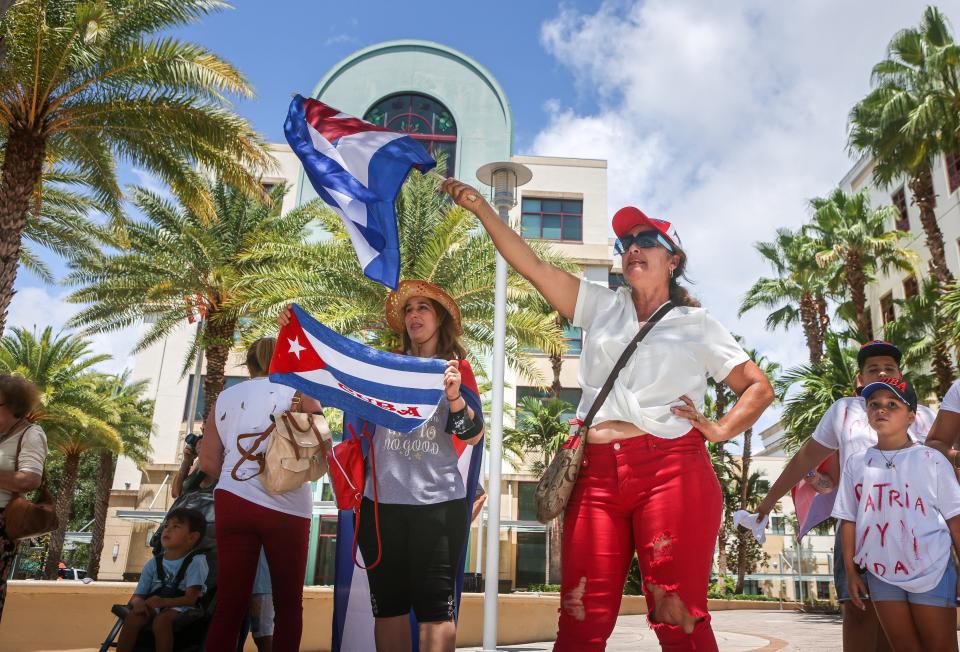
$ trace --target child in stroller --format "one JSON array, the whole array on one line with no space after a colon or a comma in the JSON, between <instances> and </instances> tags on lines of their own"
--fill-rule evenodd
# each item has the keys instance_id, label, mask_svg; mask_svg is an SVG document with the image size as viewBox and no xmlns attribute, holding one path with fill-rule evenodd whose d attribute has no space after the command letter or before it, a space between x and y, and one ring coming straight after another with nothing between
<instances>
[{"instance_id":1,"label":"child in stroller","mask_svg":"<svg viewBox=\"0 0 960 652\"><path fill-rule=\"evenodd\" d=\"M156 652L173 652L173 622L181 614L197 604L204 591L208 572L206 556L195 548L202 539L206 529L206 522L203 515L198 511L186 508L180 508L171 511L166 517L161 538L164 552L147 562L130 603L130 609L125 618L118 642L118 652L132 652L142 629L149 625L153 632Z\"/></svg>"}]
</instances>

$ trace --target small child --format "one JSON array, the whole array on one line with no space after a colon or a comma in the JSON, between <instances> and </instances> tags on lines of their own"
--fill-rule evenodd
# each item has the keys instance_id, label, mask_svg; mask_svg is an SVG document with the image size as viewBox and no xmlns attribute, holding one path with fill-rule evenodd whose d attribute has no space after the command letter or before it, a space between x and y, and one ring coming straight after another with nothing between
<instances>
[{"instance_id":1,"label":"small child","mask_svg":"<svg viewBox=\"0 0 960 652\"><path fill-rule=\"evenodd\" d=\"M124 622L118 641L118 652L129 652L133 649L140 631L151 622L157 652L173 652L173 622L179 613L195 605L204 592L208 569L205 555L193 550L205 535L206 523L203 514L196 510L187 508L177 508L169 512L164 522L161 540L163 553L148 561L144 568L130 603L131 609Z\"/></svg>"},{"instance_id":2,"label":"small child","mask_svg":"<svg viewBox=\"0 0 960 652\"><path fill-rule=\"evenodd\" d=\"M878 435L878 445L852 455L845 465L833 516L841 520L842 554L851 601L858 609L865 609L864 599L874 603L881 626L895 652L927 652L956 650L957 570L951 555L951 546L960 552L960 486L948 460L938 451L915 442L906 431L916 418L917 396L911 384L902 378L876 381L862 388L869 423Z\"/></svg>"}]
</instances>

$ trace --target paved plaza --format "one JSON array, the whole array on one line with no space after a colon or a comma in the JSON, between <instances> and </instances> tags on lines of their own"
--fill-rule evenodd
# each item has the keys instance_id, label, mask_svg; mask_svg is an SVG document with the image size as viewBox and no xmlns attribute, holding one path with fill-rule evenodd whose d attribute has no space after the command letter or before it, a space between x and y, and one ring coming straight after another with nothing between
<instances>
[{"instance_id":1,"label":"paved plaza","mask_svg":"<svg viewBox=\"0 0 960 652\"><path fill-rule=\"evenodd\" d=\"M713 611L713 622L721 652L832 652L842 650L840 617L836 615L806 614L790 611ZM617 628L607 644L607 652L654 652L660 649L655 635L647 626L645 616L623 616L618 619ZM552 647L552 642L545 642L501 647L497 649L509 652L548 652ZM476 652L481 648L460 648L465 652Z\"/></svg>"}]
</instances>

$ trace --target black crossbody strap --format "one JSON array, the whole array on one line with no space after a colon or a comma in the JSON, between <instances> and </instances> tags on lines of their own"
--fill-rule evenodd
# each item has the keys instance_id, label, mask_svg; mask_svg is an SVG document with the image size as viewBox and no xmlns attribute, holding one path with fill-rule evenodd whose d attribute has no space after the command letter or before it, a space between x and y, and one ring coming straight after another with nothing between
<instances>
[{"instance_id":1,"label":"black crossbody strap","mask_svg":"<svg viewBox=\"0 0 960 652\"><path fill-rule=\"evenodd\" d=\"M673 303L669 301L658 308L655 312L640 329L638 333L627 346L613 367L608 377L594 401L585 418L582 427L584 431L589 429L596 414L609 394L618 375L634 352L639 344L659 321L671 310L675 307Z\"/></svg>"}]
</instances>

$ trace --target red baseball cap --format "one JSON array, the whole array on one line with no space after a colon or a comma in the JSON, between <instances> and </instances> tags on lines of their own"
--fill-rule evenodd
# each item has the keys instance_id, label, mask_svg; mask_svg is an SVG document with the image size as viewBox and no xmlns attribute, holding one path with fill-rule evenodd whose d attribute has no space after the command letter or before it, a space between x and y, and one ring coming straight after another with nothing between
<instances>
[{"instance_id":1,"label":"red baseball cap","mask_svg":"<svg viewBox=\"0 0 960 652\"><path fill-rule=\"evenodd\" d=\"M661 233L673 244L678 247L682 246L676 230L670 222L649 217L637 208L632 206L627 206L618 210L613 217L612 224L615 234L619 237L626 235L634 228L639 225L646 226Z\"/></svg>"}]
</instances>

